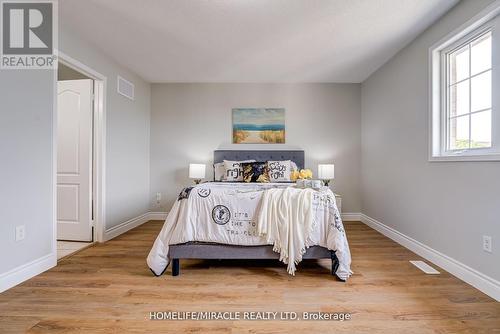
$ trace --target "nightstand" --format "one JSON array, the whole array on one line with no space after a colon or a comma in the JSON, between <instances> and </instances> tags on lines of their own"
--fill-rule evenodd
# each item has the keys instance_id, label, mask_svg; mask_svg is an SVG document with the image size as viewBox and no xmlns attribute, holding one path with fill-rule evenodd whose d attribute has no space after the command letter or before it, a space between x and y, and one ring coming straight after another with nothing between
<instances>
[{"instance_id":1,"label":"nightstand","mask_svg":"<svg viewBox=\"0 0 500 334\"><path fill-rule=\"evenodd\" d=\"M337 206L340 214L341 212L342 214L342 199L340 195L335 193L334 193L336 201Z\"/></svg>"}]
</instances>

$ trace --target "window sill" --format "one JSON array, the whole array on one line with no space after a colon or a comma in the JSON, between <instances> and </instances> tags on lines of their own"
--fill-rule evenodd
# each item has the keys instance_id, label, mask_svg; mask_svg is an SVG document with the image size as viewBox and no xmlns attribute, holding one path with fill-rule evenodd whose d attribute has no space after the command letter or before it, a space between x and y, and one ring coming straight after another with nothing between
<instances>
[{"instance_id":1,"label":"window sill","mask_svg":"<svg viewBox=\"0 0 500 334\"><path fill-rule=\"evenodd\" d=\"M429 156L428 162L477 162L500 161L500 154L496 153L492 154L475 154L453 155L449 155Z\"/></svg>"}]
</instances>

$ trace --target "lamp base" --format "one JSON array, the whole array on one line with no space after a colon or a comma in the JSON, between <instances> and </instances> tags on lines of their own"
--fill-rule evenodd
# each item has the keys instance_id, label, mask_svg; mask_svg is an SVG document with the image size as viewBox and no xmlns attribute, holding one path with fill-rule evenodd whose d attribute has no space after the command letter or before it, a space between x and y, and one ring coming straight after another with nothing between
<instances>
[{"instance_id":1,"label":"lamp base","mask_svg":"<svg viewBox=\"0 0 500 334\"><path fill-rule=\"evenodd\" d=\"M323 181L322 179L324 186L328 187L331 180L328 179L324 179Z\"/></svg>"},{"instance_id":2,"label":"lamp base","mask_svg":"<svg viewBox=\"0 0 500 334\"><path fill-rule=\"evenodd\" d=\"M194 179L194 183L197 185L200 184L201 180L202 179Z\"/></svg>"}]
</instances>

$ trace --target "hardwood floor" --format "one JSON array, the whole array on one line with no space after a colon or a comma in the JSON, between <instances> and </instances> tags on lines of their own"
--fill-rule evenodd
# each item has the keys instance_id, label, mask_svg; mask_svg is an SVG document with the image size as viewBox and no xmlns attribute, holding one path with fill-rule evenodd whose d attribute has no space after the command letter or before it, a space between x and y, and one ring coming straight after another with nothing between
<instances>
[{"instance_id":1,"label":"hardwood floor","mask_svg":"<svg viewBox=\"0 0 500 334\"><path fill-rule=\"evenodd\" d=\"M500 333L500 304L482 293L440 269L442 275L426 275L408 262L419 257L361 223L345 223L352 252L354 274L347 283L336 281L330 274L330 260L314 261L300 264L296 277L290 277L281 263L272 261L243 263L236 261L181 261L181 276L171 277L169 268L163 277L155 278L146 266L145 259L154 239L161 228L162 222L152 221L106 243L93 246L61 261L57 267L14 288L0 294L0 333L171 333L188 332L211 333L324 333L328 332L345 333ZM156 311L294 311L349 312L353 319L346 321L170 321L149 320L149 313Z\"/></svg>"}]
</instances>

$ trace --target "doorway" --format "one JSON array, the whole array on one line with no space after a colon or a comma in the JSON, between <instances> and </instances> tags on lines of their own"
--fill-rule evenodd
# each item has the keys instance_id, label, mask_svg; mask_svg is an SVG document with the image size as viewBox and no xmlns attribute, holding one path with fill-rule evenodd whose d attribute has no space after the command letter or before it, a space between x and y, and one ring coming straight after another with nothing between
<instances>
[{"instance_id":1,"label":"doorway","mask_svg":"<svg viewBox=\"0 0 500 334\"><path fill-rule=\"evenodd\" d=\"M66 55L59 53L59 61L57 73L55 92L55 149L56 153L55 164L55 194L56 212L55 233L57 257L59 259L87 247L95 241L102 241L104 221L104 211L103 207L104 199L104 146L105 130L104 95L106 78L78 61Z\"/></svg>"}]
</instances>

